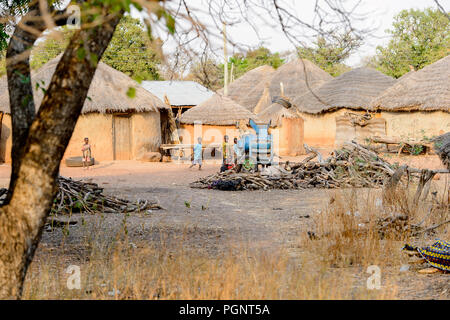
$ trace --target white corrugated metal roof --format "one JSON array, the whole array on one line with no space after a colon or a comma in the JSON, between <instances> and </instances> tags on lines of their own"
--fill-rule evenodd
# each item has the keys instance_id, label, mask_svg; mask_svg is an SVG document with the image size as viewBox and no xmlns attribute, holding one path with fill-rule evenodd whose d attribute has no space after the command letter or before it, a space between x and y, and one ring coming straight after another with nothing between
<instances>
[{"instance_id":1,"label":"white corrugated metal roof","mask_svg":"<svg viewBox=\"0 0 450 320\"><path fill-rule=\"evenodd\" d=\"M185 81L176 80L172 81L143 81L141 84L142 87L163 101L166 94L172 106L195 106L210 98L215 93L196 82L192 81Z\"/></svg>"}]
</instances>

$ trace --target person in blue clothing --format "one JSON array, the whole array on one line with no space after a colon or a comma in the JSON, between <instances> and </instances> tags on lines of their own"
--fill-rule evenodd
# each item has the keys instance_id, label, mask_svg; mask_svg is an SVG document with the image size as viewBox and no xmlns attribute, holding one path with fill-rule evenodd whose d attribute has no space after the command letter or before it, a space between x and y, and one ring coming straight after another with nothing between
<instances>
[{"instance_id":1,"label":"person in blue clothing","mask_svg":"<svg viewBox=\"0 0 450 320\"><path fill-rule=\"evenodd\" d=\"M188 168L191 168L197 164L199 165L199 170L201 170L202 164L202 138L200 137L198 137L198 143L194 145L194 146L193 150L194 154L193 160L191 166Z\"/></svg>"},{"instance_id":2,"label":"person in blue clothing","mask_svg":"<svg viewBox=\"0 0 450 320\"><path fill-rule=\"evenodd\" d=\"M236 137L234 138L233 151L234 155L233 156L235 165L238 165L236 164L240 163L241 154L241 150L238 143L238 139Z\"/></svg>"}]
</instances>

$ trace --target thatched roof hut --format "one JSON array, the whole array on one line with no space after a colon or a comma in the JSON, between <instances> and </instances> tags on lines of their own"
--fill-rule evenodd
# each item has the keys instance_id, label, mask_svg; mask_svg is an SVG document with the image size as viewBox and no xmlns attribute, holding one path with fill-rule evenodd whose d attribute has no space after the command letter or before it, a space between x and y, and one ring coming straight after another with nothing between
<instances>
[{"instance_id":1,"label":"thatched roof hut","mask_svg":"<svg viewBox=\"0 0 450 320\"><path fill-rule=\"evenodd\" d=\"M300 118L298 114L292 109L292 107L288 101L281 99L277 99L269 106L264 109L264 110L257 114L257 118L259 122L266 123L271 122L271 127L282 127L282 119L285 118L289 119Z\"/></svg>"},{"instance_id":2,"label":"thatched roof hut","mask_svg":"<svg viewBox=\"0 0 450 320\"><path fill-rule=\"evenodd\" d=\"M269 83L272 76L275 72L275 69L267 65L263 65L247 72L239 78L229 84L227 96L248 110L252 112L260 99L261 96L267 83ZM223 95L223 89L219 89L218 93Z\"/></svg>"},{"instance_id":3,"label":"thatched roof hut","mask_svg":"<svg viewBox=\"0 0 450 320\"><path fill-rule=\"evenodd\" d=\"M233 100L228 97L219 94L215 94L211 98L187 111L181 116L181 123L186 124L193 124L196 122L201 122L202 124L213 125L220 125L224 126L229 125L235 125L236 122L240 120L247 120L255 115Z\"/></svg>"},{"instance_id":4,"label":"thatched roof hut","mask_svg":"<svg viewBox=\"0 0 450 320\"><path fill-rule=\"evenodd\" d=\"M138 112L153 111L158 111L158 109L166 109L169 107L155 96L139 86L139 84L123 73L114 69L103 62L99 62L96 72L89 89L88 93L88 97L85 101L82 111L83 114L94 112L104 113L111 112L117 112L134 111ZM47 88L50 83L53 74L62 55L61 55L48 62L38 70L32 72L31 76L35 103L38 110L44 94L41 88L36 89L36 82L42 88ZM0 79L0 110L7 114L10 113L8 85L6 75ZM135 98L129 98L125 92L131 87L135 88Z\"/></svg>"},{"instance_id":5,"label":"thatched roof hut","mask_svg":"<svg viewBox=\"0 0 450 320\"><path fill-rule=\"evenodd\" d=\"M395 79L385 75L375 69L367 68L357 68L343 74L303 95L295 97L292 102L301 112L313 114L317 114L328 111L332 111L341 108L357 109L366 110L372 99L391 86L395 83Z\"/></svg>"},{"instance_id":6,"label":"thatched roof hut","mask_svg":"<svg viewBox=\"0 0 450 320\"><path fill-rule=\"evenodd\" d=\"M272 104L272 98L270 94L269 83L267 83L261 96L258 102L253 110L254 113L257 114L264 110Z\"/></svg>"},{"instance_id":7,"label":"thatched roof hut","mask_svg":"<svg viewBox=\"0 0 450 320\"><path fill-rule=\"evenodd\" d=\"M284 92L283 96L290 98L297 96L305 92L308 88L306 83L306 79L310 87L314 88L328 81L333 79L332 76L308 60L304 59L296 59L279 67L271 78L270 91L272 97L278 96L282 96L280 85L281 82L283 85Z\"/></svg>"},{"instance_id":8,"label":"thatched roof hut","mask_svg":"<svg viewBox=\"0 0 450 320\"><path fill-rule=\"evenodd\" d=\"M375 110L396 111L450 111L450 55L432 64L425 67L424 68L398 80L396 84L386 90L373 100L370 107Z\"/></svg>"},{"instance_id":9,"label":"thatched roof hut","mask_svg":"<svg viewBox=\"0 0 450 320\"><path fill-rule=\"evenodd\" d=\"M78 120L67 148L64 157L80 156L80 146L84 137L89 137L93 154L96 160L118 160L139 159L149 152L157 152L162 142L163 115L167 114L168 106L155 96L139 86L139 84L126 75L101 62L99 63L82 110L82 114ZM7 114L2 118L0 149L0 159L6 162L11 161L12 129L9 101L9 96L6 76L0 79L0 110ZM32 72L31 77L35 102L38 110L44 94L42 88L47 88L50 82L60 57L51 60L38 70ZM132 99L126 95L128 88L135 88L135 95ZM41 88L35 88L37 83Z\"/></svg>"}]
</instances>

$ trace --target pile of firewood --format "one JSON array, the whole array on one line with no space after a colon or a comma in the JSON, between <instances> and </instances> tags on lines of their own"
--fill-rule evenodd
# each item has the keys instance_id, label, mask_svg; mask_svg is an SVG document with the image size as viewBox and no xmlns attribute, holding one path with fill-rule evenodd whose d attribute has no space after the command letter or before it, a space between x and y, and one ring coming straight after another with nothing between
<instances>
[{"instance_id":1,"label":"pile of firewood","mask_svg":"<svg viewBox=\"0 0 450 320\"><path fill-rule=\"evenodd\" d=\"M429 139L419 139L392 137L385 137L374 136L367 139L369 143L368 147L372 149L380 152L395 153L399 155L403 153L406 154L412 155L431 154L433 151L433 142Z\"/></svg>"},{"instance_id":2,"label":"pile of firewood","mask_svg":"<svg viewBox=\"0 0 450 320\"><path fill-rule=\"evenodd\" d=\"M274 173L275 169L268 173L264 171L249 173L238 173L232 170L211 175L192 183L191 188L205 188L225 190L251 190L323 188L366 187L382 186L385 181L392 176L396 168L381 158L374 152L354 142L347 142L343 148L334 152L328 159L324 160L320 157L318 162L312 160L320 155L312 149L307 147L312 154L300 163L287 164L278 166L278 172Z\"/></svg>"},{"instance_id":3,"label":"pile of firewood","mask_svg":"<svg viewBox=\"0 0 450 320\"><path fill-rule=\"evenodd\" d=\"M59 177L58 181L59 189L54 201L52 209L52 214L67 214L79 212L92 213L101 212L105 213L132 212L137 212L152 209L161 209L160 205L154 202L139 199L135 202L114 197L103 194L103 189L94 183L87 183L73 180L70 178ZM6 197L7 189L0 189L0 205Z\"/></svg>"}]
</instances>

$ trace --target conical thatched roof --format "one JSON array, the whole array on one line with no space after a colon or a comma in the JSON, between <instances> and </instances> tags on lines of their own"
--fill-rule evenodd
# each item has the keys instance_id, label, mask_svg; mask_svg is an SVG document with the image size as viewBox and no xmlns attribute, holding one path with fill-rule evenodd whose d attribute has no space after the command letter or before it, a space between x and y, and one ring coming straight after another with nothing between
<instances>
[{"instance_id":1,"label":"conical thatched roof","mask_svg":"<svg viewBox=\"0 0 450 320\"><path fill-rule=\"evenodd\" d=\"M398 80L397 83L382 93L372 101L371 106L373 109L398 111L403 110L410 111L417 110L430 111L437 110L450 111L450 55L432 64L425 67L424 68Z\"/></svg>"},{"instance_id":2,"label":"conical thatched roof","mask_svg":"<svg viewBox=\"0 0 450 320\"><path fill-rule=\"evenodd\" d=\"M406 73L397 79L400 80L405 79L412 75L416 73L416 71L414 70L412 70Z\"/></svg>"},{"instance_id":3,"label":"conical thatched roof","mask_svg":"<svg viewBox=\"0 0 450 320\"><path fill-rule=\"evenodd\" d=\"M339 108L368 109L371 101L383 91L395 84L396 80L374 69L368 68L358 68L347 72L315 89L293 99L292 103L302 112L314 114L333 110Z\"/></svg>"},{"instance_id":4,"label":"conical thatched roof","mask_svg":"<svg viewBox=\"0 0 450 320\"><path fill-rule=\"evenodd\" d=\"M168 108L168 106L155 96L139 86L139 84L123 73L114 69L102 62L99 62L96 72L88 92L88 99L86 99L81 113L98 112L102 113L109 112L114 112L135 111L139 112L148 111L155 111L162 109ZM42 87L47 88L50 83L51 78L62 55L52 59L39 69L32 72L31 76L35 102L37 110L43 98L44 93L42 89L36 89L36 81ZM6 75L0 79L0 111L10 114L9 95ZM136 93L134 98L129 98L126 93L130 87L134 87Z\"/></svg>"},{"instance_id":5,"label":"conical thatched roof","mask_svg":"<svg viewBox=\"0 0 450 320\"><path fill-rule=\"evenodd\" d=\"M269 84L267 83L261 96L258 102L253 110L254 113L257 114L264 110L269 106L272 104L272 99L270 95L270 93Z\"/></svg>"},{"instance_id":6,"label":"conical thatched roof","mask_svg":"<svg viewBox=\"0 0 450 320\"><path fill-rule=\"evenodd\" d=\"M252 112L260 99L266 85L270 80L275 71L275 69L268 65L264 65L249 71L231 83L228 88L228 94L227 96ZM219 89L218 93L223 95L223 89Z\"/></svg>"},{"instance_id":7,"label":"conical thatched roof","mask_svg":"<svg viewBox=\"0 0 450 320\"><path fill-rule=\"evenodd\" d=\"M255 116L254 114L228 97L223 96L219 94L216 94L204 102L190 109L181 115L181 123L192 124L196 122L201 122L202 124L215 125L233 125L240 120L246 120L246 121Z\"/></svg>"},{"instance_id":8,"label":"conical thatched roof","mask_svg":"<svg viewBox=\"0 0 450 320\"><path fill-rule=\"evenodd\" d=\"M257 121L263 123L267 123L271 120L271 127L280 127L282 124L282 118L299 118L298 114L292 108L288 109L278 102L274 102L257 115Z\"/></svg>"},{"instance_id":9,"label":"conical thatched roof","mask_svg":"<svg viewBox=\"0 0 450 320\"><path fill-rule=\"evenodd\" d=\"M333 79L331 75L324 71L308 60L304 59L296 59L279 67L271 78L270 91L272 97L281 96L280 83L283 83L284 92L284 96L290 98L306 93L307 87L306 78L310 87L313 88Z\"/></svg>"}]
</instances>

